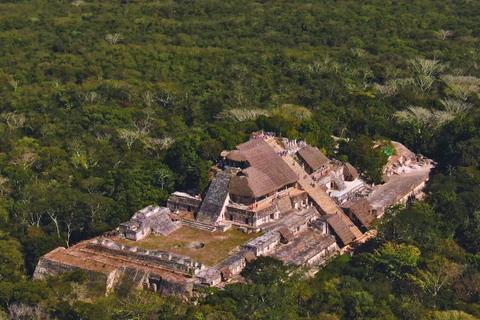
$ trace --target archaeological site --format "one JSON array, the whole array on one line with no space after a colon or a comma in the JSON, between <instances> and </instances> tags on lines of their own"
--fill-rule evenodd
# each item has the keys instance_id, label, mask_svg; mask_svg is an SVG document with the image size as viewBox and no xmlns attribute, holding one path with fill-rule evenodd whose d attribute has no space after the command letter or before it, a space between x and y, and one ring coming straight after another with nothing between
<instances>
[{"instance_id":1,"label":"archaeological site","mask_svg":"<svg viewBox=\"0 0 480 320\"><path fill-rule=\"evenodd\" d=\"M221 286L242 280L240 273L247 262L260 256L269 256L282 260L285 264L315 268L321 267L333 256L345 253L375 235L371 222L382 217L389 205L406 204L411 200L421 198L424 186L434 165L431 160L415 154L399 143L393 142L396 152L392 154L384 168L384 183L377 185L368 184L351 164L329 159L320 150L305 143L279 138L270 133L253 133L250 141L237 146L234 150L222 152L207 190L200 194L176 192L171 195L165 207L151 205L136 212L130 221L121 224L116 231L66 248L60 247L44 255L38 263L34 277L40 279L49 274L56 274L81 268L90 276L104 281L108 291L114 288L123 277L129 277L136 286L164 295L176 295L185 299L194 298L199 289L211 286Z\"/></svg>"}]
</instances>

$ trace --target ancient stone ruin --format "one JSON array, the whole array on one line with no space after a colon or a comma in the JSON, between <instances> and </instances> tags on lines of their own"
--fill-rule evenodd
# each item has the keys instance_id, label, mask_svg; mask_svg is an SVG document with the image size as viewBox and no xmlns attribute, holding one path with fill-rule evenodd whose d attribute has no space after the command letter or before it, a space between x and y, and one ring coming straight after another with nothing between
<instances>
[{"instance_id":1,"label":"ancient stone ruin","mask_svg":"<svg viewBox=\"0 0 480 320\"><path fill-rule=\"evenodd\" d=\"M33 278L42 278L48 274L57 274L77 268L84 269L89 276L104 280L108 290L114 288L123 276L128 276L137 286L165 295L176 295L188 299L195 296L198 289L208 286L221 286L239 279L239 274L249 260L266 255L279 259L290 265L317 267L326 263L328 259L349 249L353 243L364 241L373 220L381 217L388 206L399 203L404 204L414 198L420 198L433 164L430 160L412 153L402 145L394 142L397 151L390 159L384 170L386 183L376 186L368 185L354 167L349 164L329 159L318 149L299 142L256 133L249 142L237 146L235 150L222 152L220 161L215 168L216 173L203 197L180 192L173 193L167 202L167 207L149 206L136 212L130 221L120 224L115 237L95 239L79 243L67 249L59 247L41 258ZM182 243L183 233L193 229L198 238L227 237L238 230L251 235L251 239L233 247L222 260L208 265L202 262L202 252L213 246L196 239L188 243ZM177 239L167 251L156 247L173 240ZM151 237L157 237L153 245L148 242ZM187 256L174 252L188 252Z\"/></svg>"}]
</instances>

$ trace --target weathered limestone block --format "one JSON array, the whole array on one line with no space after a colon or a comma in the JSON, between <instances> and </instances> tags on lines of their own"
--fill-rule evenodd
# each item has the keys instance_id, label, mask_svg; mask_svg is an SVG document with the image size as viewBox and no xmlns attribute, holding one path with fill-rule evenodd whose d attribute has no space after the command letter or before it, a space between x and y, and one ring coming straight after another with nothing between
<instances>
[{"instance_id":1,"label":"weathered limestone block","mask_svg":"<svg viewBox=\"0 0 480 320\"><path fill-rule=\"evenodd\" d=\"M104 274L90 270L81 268L80 266L74 266L50 260L43 258L40 258L33 275L33 280L40 280L50 275L54 276L74 271L78 269L82 269L86 274L88 280L93 282L98 281L107 282L108 274ZM61 249L66 250L63 248L56 248Z\"/></svg>"}]
</instances>

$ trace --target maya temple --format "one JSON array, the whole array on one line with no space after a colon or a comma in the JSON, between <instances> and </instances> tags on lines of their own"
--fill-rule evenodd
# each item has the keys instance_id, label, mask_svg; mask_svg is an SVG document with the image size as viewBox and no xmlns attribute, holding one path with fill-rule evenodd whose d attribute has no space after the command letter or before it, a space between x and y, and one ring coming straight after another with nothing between
<instances>
[{"instance_id":1,"label":"maya temple","mask_svg":"<svg viewBox=\"0 0 480 320\"><path fill-rule=\"evenodd\" d=\"M351 164L328 159L319 149L300 142L277 138L273 134L253 133L251 140L238 146L234 150L222 152L219 162L214 168L215 174L206 191L199 195L176 192L171 195L165 207L149 206L136 212L130 221L121 224L118 229L104 236L81 242L68 248L60 247L41 257L33 276L38 280L50 274L54 275L79 268L85 270L88 276L105 282L107 291L112 289L126 276L137 286L164 295L176 295L186 299L194 297L199 289L211 286L220 286L241 280L240 273L248 261L260 256L271 256L291 265L320 267L331 257L345 252L374 235L374 230L370 230L373 221L382 217L387 207L396 204L404 204L413 199L422 197L425 184L433 167L432 161L410 151L400 143L392 142L396 150L384 167L384 184L374 186L367 184Z\"/></svg>"}]
</instances>

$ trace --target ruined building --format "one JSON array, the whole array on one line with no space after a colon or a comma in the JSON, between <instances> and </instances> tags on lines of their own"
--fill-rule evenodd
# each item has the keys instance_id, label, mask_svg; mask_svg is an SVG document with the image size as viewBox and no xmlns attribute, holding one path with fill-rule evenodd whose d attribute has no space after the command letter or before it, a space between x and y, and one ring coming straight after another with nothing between
<instances>
[{"instance_id":1,"label":"ruined building","mask_svg":"<svg viewBox=\"0 0 480 320\"><path fill-rule=\"evenodd\" d=\"M135 213L131 220L119 226L116 236L85 241L66 249L58 248L40 258L34 277L41 278L47 274L55 274L81 267L89 274L102 278L110 290L126 275L138 286L166 295L173 294L186 298L194 296L198 289L207 286L221 286L230 281L235 281L247 262L265 254L279 259L290 265L315 267L324 264L328 259L353 243L365 240L365 233L373 220L382 216L386 207L396 203L405 203L410 197L419 197L432 166L428 160L413 154L400 144L395 144L398 153L392 156L384 171L387 184L372 187L363 181L356 169L349 164L330 160L318 149L300 142L278 139L270 135L255 134L251 140L228 152L223 152L216 173L203 197L175 191L167 201L167 207L149 206Z\"/></svg>"}]
</instances>

